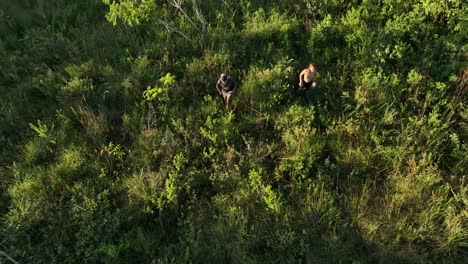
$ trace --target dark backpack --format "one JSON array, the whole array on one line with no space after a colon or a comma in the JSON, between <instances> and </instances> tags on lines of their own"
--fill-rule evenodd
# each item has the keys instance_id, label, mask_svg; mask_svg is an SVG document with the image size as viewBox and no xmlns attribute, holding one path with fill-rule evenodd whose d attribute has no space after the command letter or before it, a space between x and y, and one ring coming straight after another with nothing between
<instances>
[{"instance_id":1,"label":"dark backpack","mask_svg":"<svg viewBox=\"0 0 468 264\"><path fill-rule=\"evenodd\" d=\"M225 92L229 92L233 90L234 90L235 84L235 82L233 78L229 76L227 79L227 86L224 86L223 89Z\"/></svg>"}]
</instances>

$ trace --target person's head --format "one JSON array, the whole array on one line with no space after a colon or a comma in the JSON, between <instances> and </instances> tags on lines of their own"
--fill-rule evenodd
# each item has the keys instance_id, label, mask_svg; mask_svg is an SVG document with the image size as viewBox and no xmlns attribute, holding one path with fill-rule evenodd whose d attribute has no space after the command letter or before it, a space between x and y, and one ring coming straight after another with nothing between
<instances>
[{"instance_id":1,"label":"person's head","mask_svg":"<svg viewBox=\"0 0 468 264\"><path fill-rule=\"evenodd\" d=\"M315 65L311 63L308 68L310 71L315 71Z\"/></svg>"},{"instance_id":2,"label":"person's head","mask_svg":"<svg viewBox=\"0 0 468 264\"><path fill-rule=\"evenodd\" d=\"M220 79L224 82L226 82L227 78L227 75L224 73L222 73L220 77Z\"/></svg>"}]
</instances>

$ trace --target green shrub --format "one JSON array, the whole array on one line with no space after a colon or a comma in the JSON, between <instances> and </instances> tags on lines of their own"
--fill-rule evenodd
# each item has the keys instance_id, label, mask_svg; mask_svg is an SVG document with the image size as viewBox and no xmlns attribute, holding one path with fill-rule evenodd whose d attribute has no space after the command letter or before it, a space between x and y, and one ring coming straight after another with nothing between
<instances>
[{"instance_id":1,"label":"green shrub","mask_svg":"<svg viewBox=\"0 0 468 264\"><path fill-rule=\"evenodd\" d=\"M76 108L72 107L71 112L73 113L74 117L84 129L88 136L94 140L98 142L102 142L103 138L109 130L108 125L107 116L102 112L96 113L89 107L78 105Z\"/></svg>"},{"instance_id":2,"label":"green shrub","mask_svg":"<svg viewBox=\"0 0 468 264\"><path fill-rule=\"evenodd\" d=\"M246 75L241 88L239 88L239 97L243 98L241 102L245 108L244 111L266 113L273 111L277 111L281 105L288 101L290 93L289 83L292 73L291 60L287 60L279 63L271 68L266 68L266 69L255 67L251 68Z\"/></svg>"},{"instance_id":3,"label":"green shrub","mask_svg":"<svg viewBox=\"0 0 468 264\"><path fill-rule=\"evenodd\" d=\"M286 35L297 27L297 21L293 19L288 17L284 14L281 14L276 11L272 11L271 14L267 14L267 13L264 9L260 8L252 14L244 24L243 34L248 38L252 38L269 39L275 34L280 35L278 36Z\"/></svg>"},{"instance_id":4,"label":"green shrub","mask_svg":"<svg viewBox=\"0 0 468 264\"><path fill-rule=\"evenodd\" d=\"M442 254L450 259L457 258L461 252L456 249L461 246L461 242L466 236L463 231L461 217L465 213L460 208L456 199L450 197L450 186L444 182L439 170L423 156L418 162L414 156L406 160L407 164L400 170L391 175L387 181L387 192L381 196L371 199L372 192L365 189L359 197L359 203L352 209L357 224L363 234L363 238L370 243L374 244L380 248L379 252L384 253L378 258L385 258L386 253L398 255L398 252L405 252L405 248L413 249L402 256L408 260L412 259L422 261L421 256L425 255L426 250L430 247L429 254Z\"/></svg>"},{"instance_id":5,"label":"green shrub","mask_svg":"<svg viewBox=\"0 0 468 264\"><path fill-rule=\"evenodd\" d=\"M55 148L53 143L46 138L33 138L25 144L23 148L23 152L22 156L25 163L30 164L39 164L49 162L53 160L54 154L54 150Z\"/></svg>"},{"instance_id":6,"label":"green shrub","mask_svg":"<svg viewBox=\"0 0 468 264\"><path fill-rule=\"evenodd\" d=\"M315 113L313 108L296 105L293 105L275 120L275 127L281 135L282 143L279 161L277 165L276 172L279 177L291 177L299 187L306 179L312 177L311 170L314 163L321 154L324 144L316 130L313 126L314 116Z\"/></svg>"}]
</instances>

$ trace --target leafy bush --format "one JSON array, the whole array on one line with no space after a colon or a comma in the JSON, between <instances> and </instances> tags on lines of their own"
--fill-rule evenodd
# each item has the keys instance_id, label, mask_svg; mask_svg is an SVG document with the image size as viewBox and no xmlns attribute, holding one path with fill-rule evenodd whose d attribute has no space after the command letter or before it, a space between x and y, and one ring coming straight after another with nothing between
<instances>
[{"instance_id":1,"label":"leafy bush","mask_svg":"<svg viewBox=\"0 0 468 264\"><path fill-rule=\"evenodd\" d=\"M242 89L239 89L239 97L244 98L242 102L247 111L264 113L276 110L284 103L288 101L290 93L289 82L292 72L292 68L290 65L291 61L289 60L273 66L275 67L263 69L255 67L251 68L247 74L242 84Z\"/></svg>"},{"instance_id":2,"label":"leafy bush","mask_svg":"<svg viewBox=\"0 0 468 264\"><path fill-rule=\"evenodd\" d=\"M286 35L297 27L297 23L294 19L288 18L285 14L281 14L277 11L273 11L268 15L264 9L260 8L251 15L245 23L243 33L247 38L260 39L267 39L271 38L274 34L278 34L279 36Z\"/></svg>"}]
</instances>

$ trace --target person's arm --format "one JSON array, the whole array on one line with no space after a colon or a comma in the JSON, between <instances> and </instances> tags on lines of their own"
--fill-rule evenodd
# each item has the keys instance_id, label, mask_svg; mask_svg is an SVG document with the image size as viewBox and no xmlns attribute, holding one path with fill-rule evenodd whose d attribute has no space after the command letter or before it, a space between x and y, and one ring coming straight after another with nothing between
<instances>
[{"instance_id":1,"label":"person's arm","mask_svg":"<svg viewBox=\"0 0 468 264\"><path fill-rule=\"evenodd\" d=\"M299 76L299 80L300 78L299 83L299 87L303 87L303 77L305 73L305 70L302 70Z\"/></svg>"},{"instance_id":2,"label":"person's arm","mask_svg":"<svg viewBox=\"0 0 468 264\"><path fill-rule=\"evenodd\" d=\"M218 80L216 83L216 88L219 94L223 93L222 92L221 90L221 86Z\"/></svg>"}]
</instances>

